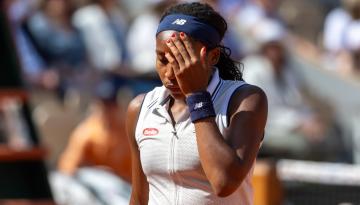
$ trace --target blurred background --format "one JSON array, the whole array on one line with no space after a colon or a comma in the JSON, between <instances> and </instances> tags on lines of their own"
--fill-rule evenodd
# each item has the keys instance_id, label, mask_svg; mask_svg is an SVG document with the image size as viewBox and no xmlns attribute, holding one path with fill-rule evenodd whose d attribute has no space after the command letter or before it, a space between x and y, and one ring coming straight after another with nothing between
<instances>
[{"instance_id":1,"label":"blurred background","mask_svg":"<svg viewBox=\"0 0 360 205\"><path fill-rule=\"evenodd\" d=\"M169 5L186 0L2 0L1 4L1 49L0 106L0 204L128 204L131 187L130 182L130 154L124 126L127 105L132 98L162 84L155 71L155 33L162 13ZM254 175L255 201L256 205L305 204L360 204L358 194L360 190L360 125L360 0L206 0L228 21L228 31L223 41L223 45L230 48L232 57L241 63L244 80L265 90L269 101L269 114L265 137L257 162Z\"/></svg>"}]
</instances>

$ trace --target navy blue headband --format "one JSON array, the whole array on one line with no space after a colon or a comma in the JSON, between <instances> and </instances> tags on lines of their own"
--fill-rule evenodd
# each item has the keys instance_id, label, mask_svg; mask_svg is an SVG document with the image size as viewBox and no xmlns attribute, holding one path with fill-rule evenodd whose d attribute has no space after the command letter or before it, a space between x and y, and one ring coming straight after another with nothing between
<instances>
[{"instance_id":1,"label":"navy blue headband","mask_svg":"<svg viewBox=\"0 0 360 205\"><path fill-rule=\"evenodd\" d=\"M221 42L221 38L217 30L211 26L201 21L197 18L193 16L181 14L171 14L163 18L159 25L157 30L156 35L161 32L167 30L174 30L179 32L183 32L195 39L203 43L208 47L213 48L217 46Z\"/></svg>"}]
</instances>

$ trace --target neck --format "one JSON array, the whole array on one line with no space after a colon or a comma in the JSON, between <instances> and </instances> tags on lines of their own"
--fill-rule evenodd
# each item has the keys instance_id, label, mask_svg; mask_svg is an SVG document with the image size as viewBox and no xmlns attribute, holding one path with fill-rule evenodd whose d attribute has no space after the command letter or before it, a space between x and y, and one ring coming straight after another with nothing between
<instances>
[{"instance_id":1,"label":"neck","mask_svg":"<svg viewBox=\"0 0 360 205\"><path fill-rule=\"evenodd\" d=\"M185 98L181 99L177 99L171 98L169 104L169 109L168 111L170 116L172 120L173 125L175 125L175 123L179 121L179 120L186 110L187 109L187 105L185 101Z\"/></svg>"},{"instance_id":2,"label":"neck","mask_svg":"<svg viewBox=\"0 0 360 205\"><path fill-rule=\"evenodd\" d=\"M187 106L185 99L185 97L183 98L175 98L171 97L170 100L169 105L169 109L177 108L179 107L183 107Z\"/></svg>"}]
</instances>

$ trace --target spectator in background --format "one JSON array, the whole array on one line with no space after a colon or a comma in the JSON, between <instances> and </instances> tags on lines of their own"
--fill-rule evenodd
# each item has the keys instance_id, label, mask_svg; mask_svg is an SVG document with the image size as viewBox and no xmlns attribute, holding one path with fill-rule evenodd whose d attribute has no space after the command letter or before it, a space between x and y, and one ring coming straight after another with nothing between
<instances>
[{"instance_id":1,"label":"spectator in background","mask_svg":"<svg viewBox=\"0 0 360 205\"><path fill-rule=\"evenodd\" d=\"M343 7L337 8L330 12L326 18L324 28L324 47L327 53L326 64L330 69L334 69L341 73L349 76L355 73L359 76L360 70L359 56L360 50L360 0L342 0Z\"/></svg>"},{"instance_id":2,"label":"spectator in background","mask_svg":"<svg viewBox=\"0 0 360 205\"><path fill-rule=\"evenodd\" d=\"M126 48L125 39L127 30L128 18L119 0L88 0L83 6L76 10L73 17L73 22L76 28L80 31L85 43L86 50L91 69L91 76L94 81L97 81L99 76L106 75L112 75L113 80L127 88L130 93L132 81L128 78L133 75L129 65L128 52Z\"/></svg>"},{"instance_id":3,"label":"spectator in background","mask_svg":"<svg viewBox=\"0 0 360 205\"><path fill-rule=\"evenodd\" d=\"M131 49L126 45L127 25L128 21L127 17L116 0L92 0L91 3L86 6L81 8L75 12L74 19L75 25L82 33L85 40L86 46L91 63L94 68L104 74L107 73L112 75L113 80L118 83L123 84L132 96L144 92L159 84L155 76L150 77L143 73L138 72L138 70L134 69L134 58L140 62L148 62L148 58L139 53L134 57ZM145 40L145 44L141 45L138 44L144 39L151 35L143 35L148 32L142 32L135 41L134 46L144 48L139 51L143 51L147 49L149 42ZM143 81L134 79L134 77L137 77L141 74L143 78L151 79L143 83ZM142 25L145 29L152 24L148 25ZM148 67L144 66L142 68L146 69Z\"/></svg>"},{"instance_id":4,"label":"spectator in background","mask_svg":"<svg viewBox=\"0 0 360 205\"><path fill-rule=\"evenodd\" d=\"M107 204L122 204L124 203L106 197L119 194L121 199L127 203L130 196L131 162L129 144L125 132L125 112L126 108L121 106L117 102L117 94L120 86L111 78L107 78L98 85L96 91L97 101L94 108L88 117L78 126L70 137L67 147L59 158L58 171L63 174L74 177L82 183L86 184L96 191L99 200L107 201Z\"/></svg>"},{"instance_id":5,"label":"spectator in background","mask_svg":"<svg viewBox=\"0 0 360 205\"><path fill-rule=\"evenodd\" d=\"M72 81L75 70L82 70L76 68L81 68L84 66L86 59L84 45L79 32L73 27L71 20L73 9L70 0L42 0L40 3L40 10L30 17L24 25L24 28L37 51L44 60L46 64L46 69L53 74L53 80L58 80L57 90L60 97L63 97L68 88L72 86L74 82Z\"/></svg>"},{"instance_id":6,"label":"spectator in background","mask_svg":"<svg viewBox=\"0 0 360 205\"><path fill-rule=\"evenodd\" d=\"M46 65L42 57L38 52L31 39L28 33L23 26L27 20L36 10L36 0L13 0L7 1L9 5L8 15L10 20L14 36L15 43L21 66L27 84L34 87L40 87L45 88L51 90L57 86L58 82L57 75L50 70L46 69Z\"/></svg>"},{"instance_id":7,"label":"spectator in background","mask_svg":"<svg viewBox=\"0 0 360 205\"><path fill-rule=\"evenodd\" d=\"M89 60L92 66L96 69L102 71L110 71L119 70L126 64L127 58L127 52L125 46L125 38L127 27L127 17L120 8L121 8L116 0L92 0L89 4L78 9L74 14L73 22L76 28L80 30L85 42L86 47Z\"/></svg>"},{"instance_id":8,"label":"spectator in background","mask_svg":"<svg viewBox=\"0 0 360 205\"><path fill-rule=\"evenodd\" d=\"M232 19L232 24L234 25L235 29L239 36L242 40L243 44L243 52L245 55L253 53L256 49L256 43L253 34L254 30L258 23L262 21L267 19L271 19L277 21L281 23L282 21L277 13L277 8L280 1L278 0L249 0L244 2L241 6L238 7L238 10Z\"/></svg>"},{"instance_id":9,"label":"spectator in background","mask_svg":"<svg viewBox=\"0 0 360 205\"><path fill-rule=\"evenodd\" d=\"M131 173L128 143L125 135L124 124L124 117L125 113L124 108L118 105L116 99L118 90L115 87L114 82L109 81L105 81L100 83L96 91L98 100L89 116L77 127L71 136L67 147L59 160L59 170L64 173L71 175L75 173L78 168L85 165L95 165L106 166L119 176L129 182Z\"/></svg>"},{"instance_id":10,"label":"spectator in background","mask_svg":"<svg viewBox=\"0 0 360 205\"><path fill-rule=\"evenodd\" d=\"M79 33L73 26L71 21L73 9L69 0L49 0L47 1L42 1L40 5L40 10L37 12L28 20L27 24L29 32L41 54L49 65L49 67L73 67L80 66L85 61L85 54L84 45Z\"/></svg>"},{"instance_id":11,"label":"spectator in background","mask_svg":"<svg viewBox=\"0 0 360 205\"><path fill-rule=\"evenodd\" d=\"M243 61L244 67L244 80L249 83L263 88L268 97L269 109L268 121L262 150L263 154L269 155L280 158L289 158L332 161L343 160L343 144L338 132L333 128L331 120L324 119L310 103L304 94L304 83L294 69L294 66L289 58L283 43L286 33L283 27L275 21L267 19L258 24L254 32L259 48L259 54L246 57Z\"/></svg>"}]
</instances>

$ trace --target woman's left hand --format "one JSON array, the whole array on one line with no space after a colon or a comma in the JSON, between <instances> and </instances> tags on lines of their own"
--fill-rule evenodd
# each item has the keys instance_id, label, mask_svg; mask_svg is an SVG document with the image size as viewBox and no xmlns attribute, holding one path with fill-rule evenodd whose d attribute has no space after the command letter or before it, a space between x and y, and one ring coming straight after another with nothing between
<instances>
[{"instance_id":1,"label":"woman's left hand","mask_svg":"<svg viewBox=\"0 0 360 205\"><path fill-rule=\"evenodd\" d=\"M171 65L176 77L179 86L183 94L186 96L198 91L202 91L206 90L208 83L212 70L207 60L207 54L206 47L202 44L200 42L196 42L189 38L186 34L182 32L178 36L175 31L170 38L166 42L167 46L171 49L171 53L166 53L165 56Z\"/></svg>"}]
</instances>

